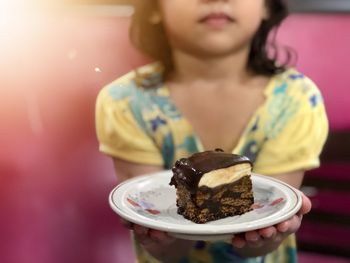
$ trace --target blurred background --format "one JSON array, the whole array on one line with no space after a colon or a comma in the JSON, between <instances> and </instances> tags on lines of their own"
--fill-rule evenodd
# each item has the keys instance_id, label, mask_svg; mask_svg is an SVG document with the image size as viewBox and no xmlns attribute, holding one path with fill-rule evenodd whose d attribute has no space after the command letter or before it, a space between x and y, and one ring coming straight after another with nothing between
<instances>
[{"instance_id":1,"label":"blurred background","mask_svg":"<svg viewBox=\"0 0 350 263\"><path fill-rule=\"evenodd\" d=\"M110 209L108 203L108 194L117 183L111 160L99 153L94 128L94 105L96 96L102 87L124 73L149 61L132 47L128 39L128 27L132 10L129 1L111 1L0 0L0 207L0 263L122 263L135 262L128 231L122 228L118 218ZM307 174L303 191L312 198L314 209L305 219L298 236L301 263L312 262L344 263L350 261L350 98L349 92L350 74L350 13L320 12L300 12L304 9L300 5L298 11L293 13L282 26L278 34L279 43L293 48L298 54L297 67L316 82L323 93L330 121L331 133L322 157L323 163L320 168Z\"/></svg>"}]
</instances>

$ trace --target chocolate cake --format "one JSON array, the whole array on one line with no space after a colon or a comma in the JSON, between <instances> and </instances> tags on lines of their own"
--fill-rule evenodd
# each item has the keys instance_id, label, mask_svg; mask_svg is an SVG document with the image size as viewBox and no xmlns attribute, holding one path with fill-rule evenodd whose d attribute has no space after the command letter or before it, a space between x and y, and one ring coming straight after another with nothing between
<instances>
[{"instance_id":1,"label":"chocolate cake","mask_svg":"<svg viewBox=\"0 0 350 263\"><path fill-rule=\"evenodd\" d=\"M186 218L196 223L203 223L231 216L243 214L251 210L251 207L254 202L252 189L251 174L252 165L250 161L247 157L223 152L222 150L218 149L214 151L206 151L194 154L188 158L184 158L177 161L172 169L173 173L170 184L176 187L177 198L176 202L178 209L178 213L182 215Z\"/></svg>"}]
</instances>

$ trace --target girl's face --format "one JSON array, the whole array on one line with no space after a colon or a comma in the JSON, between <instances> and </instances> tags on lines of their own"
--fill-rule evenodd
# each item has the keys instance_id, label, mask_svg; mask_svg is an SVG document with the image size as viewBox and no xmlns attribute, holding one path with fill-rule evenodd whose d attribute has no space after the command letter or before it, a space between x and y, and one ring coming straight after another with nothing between
<instances>
[{"instance_id":1,"label":"girl's face","mask_svg":"<svg viewBox=\"0 0 350 263\"><path fill-rule=\"evenodd\" d=\"M203 56L211 56L226 55L239 50L250 47L250 44L263 19L267 17L267 9L265 5L265 0L159 0L160 11L165 29L172 48L178 49L186 53Z\"/></svg>"}]
</instances>

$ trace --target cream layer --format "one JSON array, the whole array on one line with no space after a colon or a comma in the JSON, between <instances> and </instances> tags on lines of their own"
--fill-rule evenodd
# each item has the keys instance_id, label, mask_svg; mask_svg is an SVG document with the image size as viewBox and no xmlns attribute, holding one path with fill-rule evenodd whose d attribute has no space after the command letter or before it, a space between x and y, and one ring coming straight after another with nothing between
<instances>
[{"instance_id":1,"label":"cream layer","mask_svg":"<svg viewBox=\"0 0 350 263\"><path fill-rule=\"evenodd\" d=\"M252 167L249 163L241 163L243 164L238 164L225 168L214 170L204 174L200 180L198 186L198 187L205 186L212 188L225 184L228 184L238 180L247 175L250 175Z\"/></svg>"}]
</instances>

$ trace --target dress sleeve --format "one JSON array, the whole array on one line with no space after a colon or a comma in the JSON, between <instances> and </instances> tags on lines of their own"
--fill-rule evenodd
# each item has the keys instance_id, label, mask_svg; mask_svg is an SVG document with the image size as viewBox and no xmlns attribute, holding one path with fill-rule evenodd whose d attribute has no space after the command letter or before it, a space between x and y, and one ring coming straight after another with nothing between
<instances>
[{"instance_id":1,"label":"dress sleeve","mask_svg":"<svg viewBox=\"0 0 350 263\"><path fill-rule=\"evenodd\" d=\"M157 165L163 165L162 157L159 150L152 139L147 134L138 124L133 115L129 105L130 97L127 96L119 98L114 98L110 93L110 87L108 86L101 90L96 100L95 117L96 132L100 151L110 156L119 158L128 161L142 164Z\"/></svg>"},{"instance_id":2,"label":"dress sleeve","mask_svg":"<svg viewBox=\"0 0 350 263\"><path fill-rule=\"evenodd\" d=\"M298 111L294 115L286 124L284 128L275 136L270 139L267 133L267 139L259 153L255 165L255 171L262 174L272 175L300 170L307 170L316 168L320 165L319 156L322 150L328 135L328 121L322 97L319 91L315 85L311 80L307 79L301 83L297 81L291 89L298 90L298 92L292 92L294 97L300 102Z\"/></svg>"}]
</instances>

